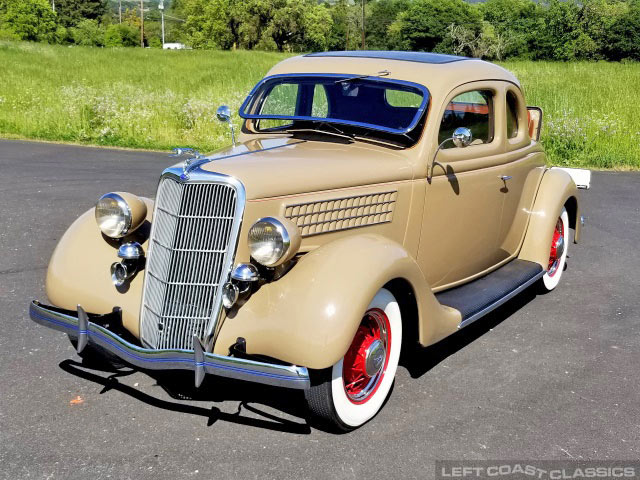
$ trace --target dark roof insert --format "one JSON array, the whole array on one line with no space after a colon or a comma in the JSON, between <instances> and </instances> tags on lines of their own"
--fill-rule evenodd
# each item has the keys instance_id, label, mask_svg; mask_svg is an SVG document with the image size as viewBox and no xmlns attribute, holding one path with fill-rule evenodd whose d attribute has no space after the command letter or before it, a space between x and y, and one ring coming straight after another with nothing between
<instances>
[{"instance_id":1,"label":"dark roof insert","mask_svg":"<svg viewBox=\"0 0 640 480\"><path fill-rule=\"evenodd\" d=\"M466 60L471 58L458 56L434 53L424 52L394 51L370 51L362 50L360 51L340 51L318 52L304 55L308 57L339 57L362 58L367 58L404 61L433 64L442 64Z\"/></svg>"}]
</instances>

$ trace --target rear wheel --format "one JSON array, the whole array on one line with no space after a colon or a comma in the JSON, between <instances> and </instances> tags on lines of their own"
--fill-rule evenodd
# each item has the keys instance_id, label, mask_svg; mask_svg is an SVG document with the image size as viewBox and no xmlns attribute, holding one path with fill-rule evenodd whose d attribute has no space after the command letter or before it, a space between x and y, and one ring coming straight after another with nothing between
<instances>
[{"instance_id":1,"label":"rear wheel","mask_svg":"<svg viewBox=\"0 0 640 480\"><path fill-rule=\"evenodd\" d=\"M554 290L559 283L565 266L569 240L569 222L567 210L563 208L560 216L557 220L552 239L548 266L547 271L542 278L542 286L544 290L549 291Z\"/></svg>"},{"instance_id":2,"label":"rear wheel","mask_svg":"<svg viewBox=\"0 0 640 480\"><path fill-rule=\"evenodd\" d=\"M312 386L305 394L312 414L329 426L345 431L361 426L377 414L390 392L398 365L402 341L402 322L399 306L394 296L387 289L380 289L364 313L351 345L343 358L331 367L316 373Z\"/></svg>"}]
</instances>

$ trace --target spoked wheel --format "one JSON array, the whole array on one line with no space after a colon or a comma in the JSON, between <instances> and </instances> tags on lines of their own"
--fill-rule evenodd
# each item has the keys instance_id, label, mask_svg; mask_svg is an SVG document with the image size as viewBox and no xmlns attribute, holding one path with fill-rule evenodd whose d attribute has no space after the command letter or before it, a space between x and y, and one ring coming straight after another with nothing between
<instances>
[{"instance_id":1,"label":"spoked wheel","mask_svg":"<svg viewBox=\"0 0 640 480\"><path fill-rule=\"evenodd\" d=\"M390 391L398 365L402 340L402 324L399 306L394 296L387 289L381 289L376 295L365 312L350 347L344 357L332 367L318 372L311 388L305 394L312 414L329 426L345 431L357 428L372 418L380 410Z\"/></svg>"},{"instance_id":2,"label":"spoked wheel","mask_svg":"<svg viewBox=\"0 0 640 480\"><path fill-rule=\"evenodd\" d=\"M567 210L563 209L560 216L557 221L554 231L551 243L549 261L547 271L542 278L542 286L544 290L549 291L553 290L559 283L565 266L569 240L569 224Z\"/></svg>"}]
</instances>

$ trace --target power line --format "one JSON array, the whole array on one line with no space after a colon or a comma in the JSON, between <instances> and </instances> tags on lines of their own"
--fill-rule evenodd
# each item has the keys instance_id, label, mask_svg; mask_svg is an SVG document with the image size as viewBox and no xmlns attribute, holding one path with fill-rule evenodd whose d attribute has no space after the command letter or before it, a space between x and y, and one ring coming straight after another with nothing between
<instances>
[{"instance_id":1,"label":"power line","mask_svg":"<svg viewBox=\"0 0 640 480\"><path fill-rule=\"evenodd\" d=\"M171 16L172 15L165 14L165 17L174 20L182 22L186 22L186 20Z\"/></svg>"}]
</instances>

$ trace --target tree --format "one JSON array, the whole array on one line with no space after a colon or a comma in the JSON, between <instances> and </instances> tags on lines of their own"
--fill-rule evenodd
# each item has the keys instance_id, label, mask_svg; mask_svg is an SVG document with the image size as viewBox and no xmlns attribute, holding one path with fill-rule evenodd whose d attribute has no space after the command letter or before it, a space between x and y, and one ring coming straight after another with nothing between
<instances>
[{"instance_id":1,"label":"tree","mask_svg":"<svg viewBox=\"0 0 640 480\"><path fill-rule=\"evenodd\" d=\"M370 3L369 14L366 18L366 42L367 48L376 50L379 49L388 49L393 48L393 43L389 36L389 27L398 16L399 13L408 9L410 4L410 0L381 0Z\"/></svg>"},{"instance_id":2,"label":"tree","mask_svg":"<svg viewBox=\"0 0 640 480\"><path fill-rule=\"evenodd\" d=\"M185 31L188 43L195 48L217 48L228 49L234 46L250 49L290 51L315 50L323 50L328 47L331 28L331 16L326 6L317 4L314 0L181 0L179 7L182 15L186 17Z\"/></svg>"},{"instance_id":3,"label":"tree","mask_svg":"<svg viewBox=\"0 0 640 480\"><path fill-rule=\"evenodd\" d=\"M347 46L349 33L348 26L348 10L349 6L347 0L337 0L337 2L330 8L331 22L328 35L327 48L330 50L344 50L348 48Z\"/></svg>"},{"instance_id":4,"label":"tree","mask_svg":"<svg viewBox=\"0 0 640 480\"><path fill-rule=\"evenodd\" d=\"M481 16L478 9L461 0L414 0L406 11L401 12L395 22L389 27L390 33L397 47L408 50L427 51L451 51L452 45L447 35L447 29L451 24L464 26L476 35L480 33L482 26Z\"/></svg>"},{"instance_id":5,"label":"tree","mask_svg":"<svg viewBox=\"0 0 640 480\"><path fill-rule=\"evenodd\" d=\"M77 26L70 29L71 36L75 44L85 46L104 46L105 40L105 29L95 20L90 20L86 19L78 23Z\"/></svg>"},{"instance_id":6,"label":"tree","mask_svg":"<svg viewBox=\"0 0 640 480\"><path fill-rule=\"evenodd\" d=\"M450 24L447 33L447 37L453 49L453 53L457 55L468 55L474 58L494 58L499 60L503 57L506 40L501 34L497 34L493 26L487 22L483 22L483 29L478 35L463 25Z\"/></svg>"},{"instance_id":7,"label":"tree","mask_svg":"<svg viewBox=\"0 0 640 480\"><path fill-rule=\"evenodd\" d=\"M531 49L531 43L536 34L536 25L541 11L532 0L487 0L486 3L478 4L484 20L491 24L497 38L508 39L508 43L504 47L503 56L527 56Z\"/></svg>"},{"instance_id":8,"label":"tree","mask_svg":"<svg viewBox=\"0 0 640 480\"><path fill-rule=\"evenodd\" d=\"M120 24L113 24L108 26L105 33L105 46L110 47L135 47L139 45L140 37L139 29L125 23Z\"/></svg>"},{"instance_id":9,"label":"tree","mask_svg":"<svg viewBox=\"0 0 640 480\"><path fill-rule=\"evenodd\" d=\"M236 41L233 19L231 13L233 0L182 0L177 9L177 14L187 19L184 25L184 32L187 42L195 48L215 48L228 49L232 47Z\"/></svg>"},{"instance_id":10,"label":"tree","mask_svg":"<svg viewBox=\"0 0 640 480\"><path fill-rule=\"evenodd\" d=\"M332 18L328 8L322 5L314 5L305 11L304 20L304 39L303 46L306 50L317 51L323 51L328 49L329 45L329 37L331 30L331 26Z\"/></svg>"},{"instance_id":11,"label":"tree","mask_svg":"<svg viewBox=\"0 0 640 480\"><path fill-rule=\"evenodd\" d=\"M304 43L305 27L305 9L314 7L304 0L287 0L278 5L274 5L275 8L270 12L270 18L267 24L266 34L272 38L278 50L294 50L296 46L300 46Z\"/></svg>"},{"instance_id":12,"label":"tree","mask_svg":"<svg viewBox=\"0 0 640 480\"><path fill-rule=\"evenodd\" d=\"M627 59L640 60L640 2L636 1L630 3L629 8L626 14L616 19L611 26L605 33L603 41L603 51L606 57L611 60L618 60Z\"/></svg>"},{"instance_id":13,"label":"tree","mask_svg":"<svg viewBox=\"0 0 640 480\"><path fill-rule=\"evenodd\" d=\"M607 56L616 56L615 52L610 49L611 42L616 43L616 35L611 33L614 29L614 25L629 15L630 7L630 2L618 0L585 0L582 6L579 17L579 24L581 32L574 43L574 57L582 59L601 59Z\"/></svg>"},{"instance_id":14,"label":"tree","mask_svg":"<svg viewBox=\"0 0 640 480\"><path fill-rule=\"evenodd\" d=\"M66 27L71 27L76 25L83 20L87 19L94 20L99 20L107 13L107 0L56 0L56 10L60 23Z\"/></svg>"},{"instance_id":15,"label":"tree","mask_svg":"<svg viewBox=\"0 0 640 480\"><path fill-rule=\"evenodd\" d=\"M1 15L3 25L0 30L6 30L8 36L21 40L36 41L55 42L57 26L56 23L56 16L47 0L12 0L3 6L4 11Z\"/></svg>"},{"instance_id":16,"label":"tree","mask_svg":"<svg viewBox=\"0 0 640 480\"><path fill-rule=\"evenodd\" d=\"M537 7L542 9L537 21L535 29L535 37L532 41L534 57L538 59L569 60L574 59L574 43L580 34L579 21L580 6L573 0L550 0L548 5Z\"/></svg>"}]
</instances>

